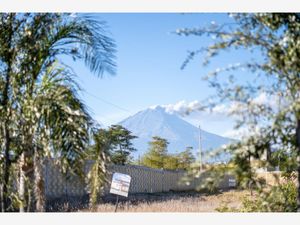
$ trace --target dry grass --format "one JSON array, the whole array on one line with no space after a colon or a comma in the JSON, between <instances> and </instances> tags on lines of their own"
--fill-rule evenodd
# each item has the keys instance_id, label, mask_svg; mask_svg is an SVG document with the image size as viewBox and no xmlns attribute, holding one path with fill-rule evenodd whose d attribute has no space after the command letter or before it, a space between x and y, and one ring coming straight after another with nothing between
<instances>
[{"instance_id":1,"label":"dry grass","mask_svg":"<svg viewBox=\"0 0 300 225\"><path fill-rule=\"evenodd\" d=\"M123 202L119 204L118 212L216 212L216 208L220 207L221 205L226 203L230 207L237 207L237 208L241 205L241 201L242 197L250 195L248 191L242 191L232 190L220 194L212 195L198 194L194 196L176 196L175 197L173 193L173 198L160 200L157 199L145 201L129 202ZM96 212L114 212L115 206L113 203L106 203L104 204L99 204L97 207ZM87 212L91 210L85 209L80 212Z\"/></svg>"}]
</instances>

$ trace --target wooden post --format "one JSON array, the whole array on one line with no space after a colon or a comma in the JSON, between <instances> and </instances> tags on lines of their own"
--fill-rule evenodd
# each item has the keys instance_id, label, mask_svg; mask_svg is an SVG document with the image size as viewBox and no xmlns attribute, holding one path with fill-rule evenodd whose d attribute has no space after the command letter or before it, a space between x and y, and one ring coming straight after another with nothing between
<instances>
[{"instance_id":1,"label":"wooden post","mask_svg":"<svg viewBox=\"0 0 300 225\"><path fill-rule=\"evenodd\" d=\"M119 201L119 197L118 194L116 200L115 211L113 212L117 212L118 205Z\"/></svg>"}]
</instances>

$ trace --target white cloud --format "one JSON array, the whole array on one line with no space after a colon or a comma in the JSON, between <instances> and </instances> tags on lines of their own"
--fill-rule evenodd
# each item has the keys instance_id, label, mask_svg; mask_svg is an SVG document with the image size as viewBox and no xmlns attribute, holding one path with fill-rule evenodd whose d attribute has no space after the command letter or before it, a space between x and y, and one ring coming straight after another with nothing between
<instances>
[{"instance_id":1,"label":"white cloud","mask_svg":"<svg viewBox=\"0 0 300 225\"><path fill-rule=\"evenodd\" d=\"M163 108L165 108L166 112L171 113L177 113L182 115L187 113L193 111L199 110L201 106L200 102L196 100L191 102L188 102L184 100L183 100L174 104L162 105Z\"/></svg>"},{"instance_id":2,"label":"white cloud","mask_svg":"<svg viewBox=\"0 0 300 225\"><path fill-rule=\"evenodd\" d=\"M234 130L235 120L238 116L239 112L247 112L247 103L239 102L231 102L227 104L221 104L217 105L210 109L201 110L201 103L197 100L189 102L184 100L182 100L174 104L162 105L161 107L165 108L166 112L180 115L184 120L191 123L196 126L200 124L203 129L216 134L223 136L237 139L241 138L252 132L245 128L237 130L235 128ZM278 105L278 95L270 95L264 92L262 92L252 99L249 100L251 105L266 105L274 109L276 109Z\"/></svg>"},{"instance_id":3,"label":"white cloud","mask_svg":"<svg viewBox=\"0 0 300 225\"><path fill-rule=\"evenodd\" d=\"M230 115L232 115L232 114L244 111L247 109L247 103L235 101L230 102L232 103L226 104L220 104L211 109L214 114L215 113ZM278 96L276 95L270 95L265 92L261 92L260 94L252 99L249 99L249 103L253 105L265 105L270 107L274 109L276 109L278 105Z\"/></svg>"},{"instance_id":4,"label":"white cloud","mask_svg":"<svg viewBox=\"0 0 300 225\"><path fill-rule=\"evenodd\" d=\"M179 114L182 115L193 112L202 110L202 104L197 100L189 102L185 101L186 100L181 100L174 104L161 105L161 107L165 108L166 112L171 113ZM245 109L246 105L246 103L235 101L230 102L232 103L226 104L221 104L217 105L211 109L210 110L206 109L205 111L208 113L219 114L225 114L228 116L233 113L241 111ZM271 96L264 92L263 92L259 94L259 95L252 99L250 99L250 103L252 104L259 105L266 105L275 108L277 104L278 100L278 97L274 95Z\"/></svg>"},{"instance_id":5,"label":"white cloud","mask_svg":"<svg viewBox=\"0 0 300 225\"><path fill-rule=\"evenodd\" d=\"M209 132L221 135L227 131L233 129L234 123L233 119L224 113L225 109L226 111L226 106L222 104L217 106L212 110L205 109L205 110L201 107L201 103L196 100L190 102L183 100L173 104L161 105L161 107L165 108L166 112L179 115L183 119L188 122L198 127L201 124L201 128Z\"/></svg>"}]
</instances>

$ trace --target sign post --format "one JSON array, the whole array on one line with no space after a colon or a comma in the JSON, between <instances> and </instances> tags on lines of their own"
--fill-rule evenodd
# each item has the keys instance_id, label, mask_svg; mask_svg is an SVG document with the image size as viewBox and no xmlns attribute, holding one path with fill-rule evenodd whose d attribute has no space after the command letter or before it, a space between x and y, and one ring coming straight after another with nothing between
<instances>
[{"instance_id":1,"label":"sign post","mask_svg":"<svg viewBox=\"0 0 300 225\"><path fill-rule=\"evenodd\" d=\"M119 200L119 196L118 194L116 200L115 211L113 212L117 212L118 204Z\"/></svg>"},{"instance_id":2,"label":"sign post","mask_svg":"<svg viewBox=\"0 0 300 225\"><path fill-rule=\"evenodd\" d=\"M119 195L121 196L128 197L128 195L130 184L131 178L129 175L115 172L112 177L112 181L110 191L110 193L117 195L116 203L115 212L117 211L119 199Z\"/></svg>"}]
</instances>

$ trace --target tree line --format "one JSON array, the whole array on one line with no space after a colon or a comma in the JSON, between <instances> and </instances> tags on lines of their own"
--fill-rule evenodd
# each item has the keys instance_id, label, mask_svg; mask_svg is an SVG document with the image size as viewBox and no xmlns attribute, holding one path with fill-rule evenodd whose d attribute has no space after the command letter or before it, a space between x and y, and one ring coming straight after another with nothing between
<instances>
[{"instance_id":1,"label":"tree line","mask_svg":"<svg viewBox=\"0 0 300 225\"><path fill-rule=\"evenodd\" d=\"M149 146L145 154L137 158L139 159L134 159L132 155L136 150L133 146L132 141L138 137L131 134L133 133L120 125L113 125L107 129L99 129L97 138L102 138L97 141L101 141L108 143L106 153L110 158L111 163L118 165L133 164L141 165L146 166L151 168L164 169L168 169L172 170L181 169L185 170L189 169L192 164L195 163L195 158L192 152L193 147L188 147L184 150L176 154L170 154L168 151L168 146L169 142L165 139L161 137L157 136L153 136L151 141L149 142ZM94 146L98 145L96 142Z\"/></svg>"}]
</instances>

